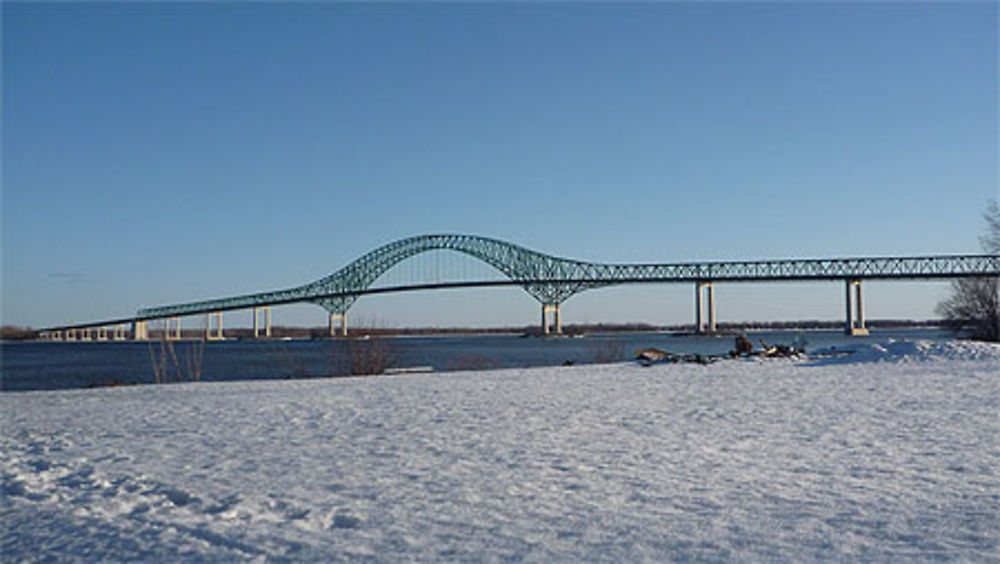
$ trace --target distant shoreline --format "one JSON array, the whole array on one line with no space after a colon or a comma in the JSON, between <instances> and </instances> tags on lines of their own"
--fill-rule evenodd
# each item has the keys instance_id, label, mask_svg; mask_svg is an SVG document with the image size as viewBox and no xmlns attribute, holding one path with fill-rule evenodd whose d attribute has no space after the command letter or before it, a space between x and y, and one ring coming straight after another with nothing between
<instances>
[{"instance_id":1,"label":"distant shoreline","mask_svg":"<svg viewBox=\"0 0 1000 564\"><path fill-rule=\"evenodd\" d=\"M530 336L541 336L541 329L535 325L519 326L473 327L348 327L349 336L487 336L491 335ZM562 327L564 336L627 333L662 333L680 336L695 334L694 324L668 325L656 325L645 323L601 323L597 324L567 324ZM844 321L818 320L798 320L794 321L764 322L756 321L719 323L714 336L732 335L749 332L841 330ZM273 326L271 339L320 339L329 338L329 328L321 327ZM865 323L871 329L943 328L944 320L918 320L874 319ZM35 332L32 328L4 326L0 332L0 341L34 341ZM239 340L253 340L251 328L234 327L225 329L226 339ZM203 335L203 329L183 329L183 339L200 339Z\"/></svg>"}]
</instances>

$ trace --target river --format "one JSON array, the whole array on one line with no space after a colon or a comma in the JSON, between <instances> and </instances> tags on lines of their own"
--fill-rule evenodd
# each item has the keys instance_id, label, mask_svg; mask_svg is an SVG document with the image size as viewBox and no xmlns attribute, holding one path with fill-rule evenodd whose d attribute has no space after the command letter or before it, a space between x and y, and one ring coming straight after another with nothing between
<instances>
[{"instance_id":1,"label":"river","mask_svg":"<svg viewBox=\"0 0 1000 564\"><path fill-rule=\"evenodd\" d=\"M638 349L653 347L677 353L722 354L733 348L733 336L705 336L642 332L638 333L595 334L574 338L537 338L512 335L476 335L429 337L400 337L367 341L292 340L249 341L235 340L206 343L200 356L191 341L174 344L176 359L167 353L165 380L189 379L197 371L202 381L310 378L343 374L358 353L387 359L393 368L435 372L621 361L633 358ZM0 391L46 390L149 383L156 382L155 364L163 359L162 343L152 342L9 342L0 343ZM898 339L945 340L952 335L937 329L907 329L903 330L878 330L866 337L848 337L837 331L782 331L749 333L752 343L787 344L804 337L808 350Z\"/></svg>"}]
</instances>

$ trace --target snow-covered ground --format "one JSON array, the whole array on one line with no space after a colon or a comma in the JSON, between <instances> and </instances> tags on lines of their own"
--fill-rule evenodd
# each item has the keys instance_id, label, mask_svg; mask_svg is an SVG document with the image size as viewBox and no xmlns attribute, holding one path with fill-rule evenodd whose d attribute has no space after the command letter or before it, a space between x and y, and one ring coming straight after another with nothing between
<instances>
[{"instance_id":1,"label":"snow-covered ground","mask_svg":"<svg viewBox=\"0 0 1000 564\"><path fill-rule=\"evenodd\" d=\"M2 394L2 504L0 508L0 560L286 560L471 561L856 560L1000 560L1000 347L967 343L890 343L844 356L790 360L737 360L709 365L612 365L328 380L213 383Z\"/></svg>"}]
</instances>

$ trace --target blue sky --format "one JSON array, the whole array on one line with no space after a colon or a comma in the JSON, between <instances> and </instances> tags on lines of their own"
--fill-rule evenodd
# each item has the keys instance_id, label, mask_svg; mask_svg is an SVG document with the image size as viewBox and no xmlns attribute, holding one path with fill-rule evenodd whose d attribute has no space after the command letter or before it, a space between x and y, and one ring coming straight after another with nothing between
<instances>
[{"instance_id":1,"label":"blue sky","mask_svg":"<svg viewBox=\"0 0 1000 564\"><path fill-rule=\"evenodd\" d=\"M596 261L643 262L976 252L986 200L998 197L998 43L996 3L549 4L3 4L2 322L39 326L131 315L137 308L293 286L324 276L383 243L424 232L463 232L493 236L553 254ZM378 324L441 325L535 323L538 305L517 289L364 298L350 314ZM829 284L725 285L718 289L720 320L841 317L843 287ZM690 322L694 289L678 285L610 289L580 294L563 306L567 321ZM870 317L930 317L948 285L939 283L870 284L867 303ZM276 323L321 324L325 314L316 306L293 306L276 311ZM250 314L233 313L227 324L246 325Z\"/></svg>"}]
</instances>

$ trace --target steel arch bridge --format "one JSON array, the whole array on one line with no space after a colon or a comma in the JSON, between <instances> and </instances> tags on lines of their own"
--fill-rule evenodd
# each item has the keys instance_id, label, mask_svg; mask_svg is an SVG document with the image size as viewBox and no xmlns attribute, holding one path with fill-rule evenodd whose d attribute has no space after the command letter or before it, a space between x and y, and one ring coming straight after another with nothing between
<instances>
[{"instance_id":1,"label":"steel arch bridge","mask_svg":"<svg viewBox=\"0 0 1000 564\"><path fill-rule=\"evenodd\" d=\"M714 327L713 282L838 280L847 281L848 323L852 323L850 291L856 289L858 314L863 329L860 281L866 279L941 279L976 276L1000 276L1000 255L951 255L904 257L769 260L655 264L596 263L553 256L494 238L461 234L430 234L401 239L377 248L324 278L293 288L232 297L141 309L134 318L119 321L139 322L200 314L218 314L223 311L305 302L316 303L343 320L347 311L360 296L368 294L460 287L519 286L542 304L543 329L547 328L546 312L555 312L557 327L559 305L571 296L590 289L620 284L690 282L697 283L697 327L701 328L703 290L707 290L709 327ZM499 271L504 279L446 283L402 285L375 289L372 284L392 267L416 255L434 250L450 250L473 257ZM75 325L79 328L107 325L111 322Z\"/></svg>"}]
</instances>

